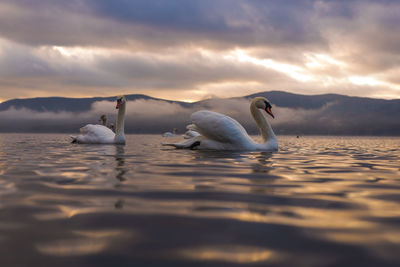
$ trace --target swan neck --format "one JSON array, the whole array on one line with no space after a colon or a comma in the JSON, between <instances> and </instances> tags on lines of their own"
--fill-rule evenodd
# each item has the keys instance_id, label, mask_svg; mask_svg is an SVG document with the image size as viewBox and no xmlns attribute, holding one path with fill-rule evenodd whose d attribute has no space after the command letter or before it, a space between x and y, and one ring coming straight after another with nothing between
<instances>
[{"instance_id":1,"label":"swan neck","mask_svg":"<svg viewBox=\"0 0 400 267\"><path fill-rule=\"evenodd\" d=\"M272 128L268 122L262 114L259 108L256 107L255 102L252 102L250 106L251 113L257 125L260 130L260 133L262 137L264 143L276 137L272 129Z\"/></svg>"},{"instance_id":2,"label":"swan neck","mask_svg":"<svg viewBox=\"0 0 400 267\"><path fill-rule=\"evenodd\" d=\"M124 130L125 116L126 106L124 102L120 107L118 111L118 114L116 126L116 136L120 135L124 135Z\"/></svg>"}]
</instances>

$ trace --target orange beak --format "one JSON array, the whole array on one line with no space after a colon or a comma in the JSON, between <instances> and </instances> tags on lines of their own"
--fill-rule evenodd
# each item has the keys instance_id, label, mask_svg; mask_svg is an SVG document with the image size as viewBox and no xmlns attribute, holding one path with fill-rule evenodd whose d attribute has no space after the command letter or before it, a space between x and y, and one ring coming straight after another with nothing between
<instances>
[{"instance_id":1,"label":"orange beak","mask_svg":"<svg viewBox=\"0 0 400 267\"><path fill-rule=\"evenodd\" d=\"M273 118L274 118L274 116L272 112L270 107L268 107L265 109L268 114Z\"/></svg>"},{"instance_id":2,"label":"orange beak","mask_svg":"<svg viewBox=\"0 0 400 267\"><path fill-rule=\"evenodd\" d=\"M119 101L117 101L116 109L119 109L121 105L121 102Z\"/></svg>"}]
</instances>

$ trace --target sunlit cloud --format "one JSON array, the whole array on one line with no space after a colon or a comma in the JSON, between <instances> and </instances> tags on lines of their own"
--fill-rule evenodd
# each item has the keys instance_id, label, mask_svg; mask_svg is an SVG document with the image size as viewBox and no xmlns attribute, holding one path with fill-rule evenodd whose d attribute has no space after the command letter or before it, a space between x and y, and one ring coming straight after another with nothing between
<instances>
[{"instance_id":1,"label":"sunlit cloud","mask_svg":"<svg viewBox=\"0 0 400 267\"><path fill-rule=\"evenodd\" d=\"M357 76L351 76L347 78L349 79L349 81L354 84L359 85L376 86L383 86L392 87L400 89L400 86L391 84L387 82L381 81L373 77Z\"/></svg>"},{"instance_id":2,"label":"sunlit cloud","mask_svg":"<svg viewBox=\"0 0 400 267\"><path fill-rule=\"evenodd\" d=\"M247 54L242 50L236 50L231 56L236 60L240 62L247 62L267 68L275 70L284 74L300 82L306 82L312 80L312 76L308 74L299 66L282 63L271 59L261 59L253 57Z\"/></svg>"},{"instance_id":3,"label":"sunlit cloud","mask_svg":"<svg viewBox=\"0 0 400 267\"><path fill-rule=\"evenodd\" d=\"M322 69L328 66L334 65L335 66L341 67L345 68L347 64L330 56L325 54L309 53L304 53L304 58L305 56L306 60L305 66L308 68L313 69L317 68Z\"/></svg>"},{"instance_id":4,"label":"sunlit cloud","mask_svg":"<svg viewBox=\"0 0 400 267\"><path fill-rule=\"evenodd\" d=\"M53 49L61 54L61 56L65 57L66 58L72 58L72 59L88 61L93 59L98 56L106 56L111 54L109 50L104 49L92 48L74 47L52 46L53 47L48 47L44 49Z\"/></svg>"}]
</instances>

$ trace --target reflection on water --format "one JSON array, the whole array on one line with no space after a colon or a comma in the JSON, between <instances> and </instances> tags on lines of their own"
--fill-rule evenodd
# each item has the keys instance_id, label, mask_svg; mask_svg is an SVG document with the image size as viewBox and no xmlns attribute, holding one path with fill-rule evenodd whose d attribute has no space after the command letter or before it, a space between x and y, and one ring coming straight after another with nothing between
<instances>
[{"instance_id":1,"label":"reflection on water","mask_svg":"<svg viewBox=\"0 0 400 267\"><path fill-rule=\"evenodd\" d=\"M241 263L245 264L261 262L269 261L273 260L274 254L272 251L261 248L256 248L245 246L227 246L219 247L210 246L206 247L196 247L192 249L182 249L179 253L184 257L195 260L208 261L218 261L232 263Z\"/></svg>"},{"instance_id":2,"label":"reflection on water","mask_svg":"<svg viewBox=\"0 0 400 267\"><path fill-rule=\"evenodd\" d=\"M124 176L127 171L124 167L125 163L124 155L125 151L124 146L118 145L119 146L115 146L116 150L115 156L116 162L116 168L115 168L117 172L116 178L121 182L125 181L126 180L124 177Z\"/></svg>"},{"instance_id":3,"label":"reflection on water","mask_svg":"<svg viewBox=\"0 0 400 267\"><path fill-rule=\"evenodd\" d=\"M64 135L21 135L1 134L0 139L0 260L1 266L109 266L118 261L121 266L193 266L259 265L270 266L398 266L400 262L400 138L336 137L280 137L280 151L275 153L257 152L241 152L191 151L170 149L161 146L162 138L157 136L128 135L127 146L101 145L72 145Z\"/></svg>"}]
</instances>

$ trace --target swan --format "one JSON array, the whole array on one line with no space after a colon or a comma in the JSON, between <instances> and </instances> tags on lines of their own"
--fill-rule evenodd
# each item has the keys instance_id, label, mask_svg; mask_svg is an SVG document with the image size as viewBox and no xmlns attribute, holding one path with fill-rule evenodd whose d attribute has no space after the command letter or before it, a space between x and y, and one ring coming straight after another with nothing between
<instances>
[{"instance_id":1,"label":"swan","mask_svg":"<svg viewBox=\"0 0 400 267\"><path fill-rule=\"evenodd\" d=\"M72 143L89 144L125 144L124 124L125 118L126 104L126 100L125 96L117 96L117 102L116 109L118 109L117 125L116 129L116 133L106 126L102 125L98 125L89 124L85 126L80 129L81 134L77 136L72 136Z\"/></svg>"},{"instance_id":2,"label":"swan","mask_svg":"<svg viewBox=\"0 0 400 267\"><path fill-rule=\"evenodd\" d=\"M206 110L197 111L191 115L192 124L188 125L188 129L196 133L193 137L178 143L163 143L163 145L172 146L179 148L201 149L212 150L231 150L254 151L274 151L278 150L278 142L274 133L270 125L259 109L265 110L273 119L274 116L271 110L271 105L267 98L261 97L256 97L251 101L250 108L251 113L256 123L260 130L263 143L258 143L253 141L241 124L232 118L222 114Z\"/></svg>"},{"instance_id":3,"label":"swan","mask_svg":"<svg viewBox=\"0 0 400 267\"><path fill-rule=\"evenodd\" d=\"M107 118L105 114L101 115L101 116L99 120L100 124L104 126L108 125L107 124Z\"/></svg>"},{"instance_id":4,"label":"swan","mask_svg":"<svg viewBox=\"0 0 400 267\"><path fill-rule=\"evenodd\" d=\"M173 128L173 132L172 133L170 132L166 132L161 135L164 137L175 137L177 132L177 128Z\"/></svg>"}]
</instances>

